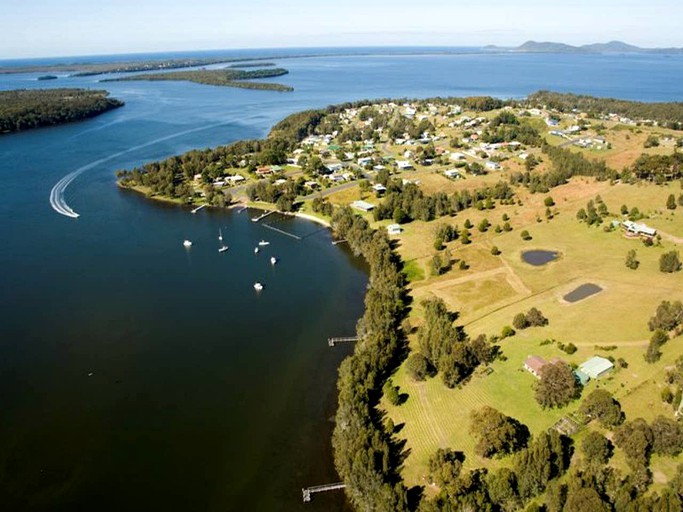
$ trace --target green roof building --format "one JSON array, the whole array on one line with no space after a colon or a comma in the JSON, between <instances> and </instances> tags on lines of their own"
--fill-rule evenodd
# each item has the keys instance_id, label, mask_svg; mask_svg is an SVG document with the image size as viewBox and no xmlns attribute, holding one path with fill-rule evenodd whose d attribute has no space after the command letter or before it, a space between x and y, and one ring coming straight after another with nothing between
<instances>
[{"instance_id":1,"label":"green roof building","mask_svg":"<svg viewBox=\"0 0 683 512\"><path fill-rule=\"evenodd\" d=\"M612 362L605 358L597 356L594 356L579 366L579 370L593 379L597 379L603 376L613 369L614 366Z\"/></svg>"}]
</instances>

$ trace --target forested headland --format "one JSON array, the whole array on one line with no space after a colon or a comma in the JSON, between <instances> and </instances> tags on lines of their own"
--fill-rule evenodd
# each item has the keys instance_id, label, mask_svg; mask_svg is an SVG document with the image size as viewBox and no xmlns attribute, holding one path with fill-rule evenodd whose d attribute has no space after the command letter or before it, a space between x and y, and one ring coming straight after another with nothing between
<instances>
[{"instance_id":1,"label":"forested headland","mask_svg":"<svg viewBox=\"0 0 683 512\"><path fill-rule=\"evenodd\" d=\"M277 77L288 74L288 70L281 68L263 69L249 71L244 71L235 69L207 70L192 70L163 73L154 73L129 76L119 78L102 80L102 82L115 81L188 81L201 84L242 88L248 89L271 90L284 92L293 91L292 87L274 83L252 82L247 80Z\"/></svg>"},{"instance_id":2,"label":"forested headland","mask_svg":"<svg viewBox=\"0 0 683 512\"><path fill-rule=\"evenodd\" d=\"M109 93L104 90L74 89L58 89L14 90L0 92L0 134L19 131L46 126L58 125L93 117L124 105L122 101L108 97Z\"/></svg>"}]
</instances>

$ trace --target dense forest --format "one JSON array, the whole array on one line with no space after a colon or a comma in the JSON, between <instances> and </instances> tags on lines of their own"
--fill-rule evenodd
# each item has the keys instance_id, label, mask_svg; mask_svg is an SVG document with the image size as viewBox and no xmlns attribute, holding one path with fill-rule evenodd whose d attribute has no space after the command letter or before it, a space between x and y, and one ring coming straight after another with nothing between
<instances>
[{"instance_id":1,"label":"dense forest","mask_svg":"<svg viewBox=\"0 0 683 512\"><path fill-rule=\"evenodd\" d=\"M599 117L611 113L637 120L649 120L658 122L662 126L679 130L683 129L683 102L669 102L651 103L631 101L611 98L600 98L591 96L545 91L539 91L529 96L526 102L539 107L543 106L562 112L569 112L575 109L587 113L592 117Z\"/></svg>"},{"instance_id":2,"label":"dense forest","mask_svg":"<svg viewBox=\"0 0 683 512\"><path fill-rule=\"evenodd\" d=\"M251 89L272 90L286 92L294 89L280 84L257 82L248 82L247 80L275 77L285 75L288 71L282 68L273 68L271 69L261 69L250 71L246 71L234 69L204 70L192 70L163 73L151 73L101 80L102 82L117 81L189 81L202 84L220 86L234 87Z\"/></svg>"},{"instance_id":3,"label":"dense forest","mask_svg":"<svg viewBox=\"0 0 683 512\"><path fill-rule=\"evenodd\" d=\"M109 93L103 90L73 89L62 89L13 90L0 92L0 134L19 131L46 126L56 125L80 120L96 116L109 110L123 106L124 102L108 97Z\"/></svg>"}]
</instances>

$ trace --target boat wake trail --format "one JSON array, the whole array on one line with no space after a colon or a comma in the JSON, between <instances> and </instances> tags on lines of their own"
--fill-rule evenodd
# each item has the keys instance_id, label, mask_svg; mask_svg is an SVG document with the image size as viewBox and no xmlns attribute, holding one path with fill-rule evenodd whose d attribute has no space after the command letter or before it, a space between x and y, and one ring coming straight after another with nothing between
<instances>
[{"instance_id":1,"label":"boat wake trail","mask_svg":"<svg viewBox=\"0 0 683 512\"><path fill-rule=\"evenodd\" d=\"M65 196L65 192L68 186L79 176L83 173L97 166L121 156L153 145L168 140L191 133L218 127L229 124L230 123L219 123L186 130L162 137L127 149L110 155L87 164L68 174L58 181L53 187L51 191L49 200L52 207L57 213L73 218L78 218L79 214L72 209L66 202Z\"/></svg>"}]
</instances>

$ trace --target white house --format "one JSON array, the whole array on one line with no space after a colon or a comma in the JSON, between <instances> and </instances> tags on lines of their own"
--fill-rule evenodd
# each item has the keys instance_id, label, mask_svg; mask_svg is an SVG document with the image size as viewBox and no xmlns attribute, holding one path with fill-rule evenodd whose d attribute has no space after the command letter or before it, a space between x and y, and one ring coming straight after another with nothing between
<instances>
[{"instance_id":1,"label":"white house","mask_svg":"<svg viewBox=\"0 0 683 512\"><path fill-rule=\"evenodd\" d=\"M386 192L386 187L380 183L377 183L372 186L373 190L379 194Z\"/></svg>"},{"instance_id":2,"label":"white house","mask_svg":"<svg viewBox=\"0 0 683 512\"><path fill-rule=\"evenodd\" d=\"M499 163L491 161L487 161L485 164L485 168L488 170L499 170L501 169L501 165Z\"/></svg>"},{"instance_id":3,"label":"white house","mask_svg":"<svg viewBox=\"0 0 683 512\"><path fill-rule=\"evenodd\" d=\"M358 210L365 212L368 212L373 210L374 209L374 205L370 203L360 200L358 200L351 203L351 207Z\"/></svg>"},{"instance_id":4,"label":"white house","mask_svg":"<svg viewBox=\"0 0 683 512\"><path fill-rule=\"evenodd\" d=\"M413 169L413 165L408 161L397 161L396 163L399 170L408 170Z\"/></svg>"},{"instance_id":5,"label":"white house","mask_svg":"<svg viewBox=\"0 0 683 512\"><path fill-rule=\"evenodd\" d=\"M631 233L637 235L643 235L651 237L656 235L656 229L648 227L647 225L626 220L622 224L628 233Z\"/></svg>"},{"instance_id":6,"label":"white house","mask_svg":"<svg viewBox=\"0 0 683 512\"><path fill-rule=\"evenodd\" d=\"M389 235L397 235L401 234L402 230L402 228L397 224L391 224L387 226L387 230Z\"/></svg>"},{"instance_id":7,"label":"white house","mask_svg":"<svg viewBox=\"0 0 683 512\"><path fill-rule=\"evenodd\" d=\"M448 170L444 171L444 174L447 178L454 179L460 178L461 176L459 171L455 169L451 169L453 170Z\"/></svg>"},{"instance_id":8,"label":"white house","mask_svg":"<svg viewBox=\"0 0 683 512\"><path fill-rule=\"evenodd\" d=\"M466 157L464 153L458 152L454 152L449 155L449 159L455 161L460 161L465 160Z\"/></svg>"}]
</instances>

